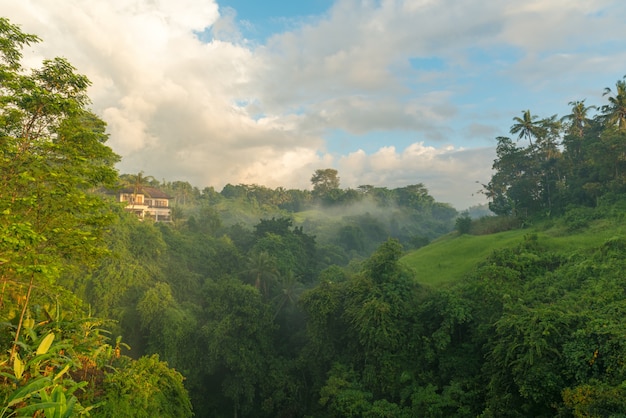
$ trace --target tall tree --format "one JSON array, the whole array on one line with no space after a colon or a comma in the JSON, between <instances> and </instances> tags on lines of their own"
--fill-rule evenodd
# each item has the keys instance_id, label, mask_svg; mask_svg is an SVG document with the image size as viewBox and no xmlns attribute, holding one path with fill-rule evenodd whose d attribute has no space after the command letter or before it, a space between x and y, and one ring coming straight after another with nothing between
<instances>
[{"instance_id":1,"label":"tall tree","mask_svg":"<svg viewBox=\"0 0 626 418\"><path fill-rule=\"evenodd\" d=\"M531 114L530 110L522 111L522 117L514 117L512 121L517 122L511 127L510 132L512 134L518 134L518 139L527 138L532 147L532 139L540 136L541 129L540 124L538 120L538 116Z\"/></svg>"},{"instance_id":2,"label":"tall tree","mask_svg":"<svg viewBox=\"0 0 626 418\"><path fill-rule=\"evenodd\" d=\"M0 415L65 417L89 414L89 410L97 407L96 416L192 416L191 406L183 384L182 376L155 357L136 362L120 355L121 339L114 347L106 343L96 328L103 322L87 316L80 299L64 288L72 272L86 274L105 252L104 235L119 208L96 192L101 186L114 187L118 175L113 166L119 159L106 144L105 123L87 109L89 80L77 72L65 59L44 60L40 68L29 70L20 65L22 47L39 40L34 36L25 34L6 19L0 18L0 184L0 301L2 321L0 335Z\"/></svg>"},{"instance_id":3,"label":"tall tree","mask_svg":"<svg viewBox=\"0 0 626 418\"><path fill-rule=\"evenodd\" d=\"M540 130L540 135L538 138L538 142L540 142L544 152L548 158L553 158L554 153L558 152L558 146L562 128L562 124L557 115L556 114L545 118L539 122Z\"/></svg>"},{"instance_id":4,"label":"tall tree","mask_svg":"<svg viewBox=\"0 0 626 418\"><path fill-rule=\"evenodd\" d=\"M589 110L597 108L593 105L587 106L585 104L585 100L581 100L579 101L570 101L568 105L572 106L571 113L561 118L561 122L568 122L568 129L570 133L578 137L582 137L586 128L591 121L589 117Z\"/></svg>"},{"instance_id":5,"label":"tall tree","mask_svg":"<svg viewBox=\"0 0 626 418\"><path fill-rule=\"evenodd\" d=\"M152 176L148 175L146 176L142 170L136 174L123 174L119 176L122 185L134 189L135 193L140 192L143 186L153 186L155 187L159 185L159 182Z\"/></svg>"},{"instance_id":6,"label":"tall tree","mask_svg":"<svg viewBox=\"0 0 626 418\"><path fill-rule=\"evenodd\" d=\"M264 302L262 296L252 287L233 280L223 280L218 282L208 281L205 285L204 299L208 301L202 312L204 323L200 330L200 338L206 348L201 359L205 376L202 383L221 389L207 394L206 399L199 399L200 402L211 401L211 405L202 410L206 416L223 416L218 411L209 409L218 405L223 412L227 408L234 412L230 416L259 416L260 408L259 395L263 382L267 380L270 364L274 356L271 340L271 336L275 328L272 319L273 314L271 305Z\"/></svg>"},{"instance_id":7,"label":"tall tree","mask_svg":"<svg viewBox=\"0 0 626 418\"><path fill-rule=\"evenodd\" d=\"M396 197L396 201L398 205L415 209L422 209L431 206L434 202L434 198L430 196L428 190L421 182L417 184L410 185L400 188L394 189L394 193Z\"/></svg>"},{"instance_id":8,"label":"tall tree","mask_svg":"<svg viewBox=\"0 0 626 418\"><path fill-rule=\"evenodd\" d=\"M340 180L338 176L338 171L334 169L329 168L325 169L317 169L311 178L311 182L313 186L313 192L315 196L322 197L327 195L334 190L339 189L340 184Z\"/></svg>"},{"instance_id":9,"label":"tall tree","mask_svg":"<svg viewBox=\"0 0 626 418\"><path fill-rule=\"evenodd\" d=\"M59 58L43 61L41 68L29 71L20 65L21 48L39 39L24 33L5 19L0 19L0 142L0 170L2 177L0 184L0 276L6 284L27 285L15 339L17 343L34 285L56 281L69 259L86 263L102 253L103 247L98 240L111 216L107 203L92 191L102 185L112 186L117 179L117 173L112 165L119 159L106 144L105 123L86 108L89 102L86 92L91 82L84 76L76 73L74 68L66 60Z\"/></svg>"},{"instance_id":10,"label":"tall tree","mask_svg":"<svg viewBox=\"0 0 626 418\"><path fill-rule=\"evenodd\" d=\"M497 156L493 163L494 174L490 182L485 188L485 194L490 201L489 206L490 210L499 215L521 214L525 215L536 210L540 201L540 191L539 170L536 159L530 149L517 147L509 137L497 137L498 143L496 150Z\"/></svg>"},{"instance_id":11,"label":"tall tree","mask_svg":"<svg viewBox=\"0 0 626 418\"><path fill-rule=\"evenodd\" d=\"M255 288L261 292L266 298L269 294L269 287L275 280L278 274L278 271L276 267L276 260L266 251L258 251L251 256L249 260L249 266L245 273L252 278Z\"/></svg>"},{"instance_id":12,"label":"tall tree","mask_svg":"<svg viewBox=\"0 0 626 418\"><path fill-rule=\"evenodd\" d=\"M577 167L571 167L574 169L579 169L583 151L583 140L593 121L590 117L589 111L597 107L592 105L586 107L584 99L580 101L572 101L568 103L571 107L571 113L561 118L561 122L565 124L565 134L563 140L564 152L569 158L570 162L575 163Z\"/></svg>"},{"instance_id":13,"label":"tall tree","mask_svg":"<svg viewBox=\"0 0 626 418\"><path fill-rule=\"evenodd\" d=\"M609 125L616 126L621 131L626 130L626 74L622 80L618 80L616 83L616 88L614 93L609 87L606 87L603 96L608 96L608 104L602 107L602 111L605 121Z\"/></svg>"}]
</instances>

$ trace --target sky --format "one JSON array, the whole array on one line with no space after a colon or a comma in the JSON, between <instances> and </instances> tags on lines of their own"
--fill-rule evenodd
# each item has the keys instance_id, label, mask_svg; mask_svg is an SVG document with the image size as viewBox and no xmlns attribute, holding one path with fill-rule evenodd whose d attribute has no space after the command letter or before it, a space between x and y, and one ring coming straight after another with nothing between
<instances>
[{"instance_id":1,"label":"sky","mask_svg":"<svg viewBox=\"0 0 626 418\"><path fill-rule=\"evenodd\" d=\"M0 14L29 33L37 34L43 41L26 49L24 63L35 68L45 59L63 56L91 80L91 109L108 123L109 145L121 156L120 173L143 173L159 179L187 181L198 188L213 187L219 191L227 183L308 189L315 169L337 168L343 189L364 185L393 188L423 183L435 199L461 209L486 202L480 186L490 180L497 136L507 136L514 119L527 109L540 117L568 115L570 101L586 99L586 104L604 105L603 90L626 75L626 3L622 0L262 0L0 0Z\"/></svg>"}]
</instances>

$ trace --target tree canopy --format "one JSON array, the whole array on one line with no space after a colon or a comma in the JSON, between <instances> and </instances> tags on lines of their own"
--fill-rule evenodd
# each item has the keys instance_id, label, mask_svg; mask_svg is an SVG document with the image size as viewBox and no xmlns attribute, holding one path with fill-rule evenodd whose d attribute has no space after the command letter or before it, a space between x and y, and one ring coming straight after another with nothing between
<instances>
[{"instance_id":1,"label":"tree canopy","mask_svg":"<svg viewBox=\"0 0 626 418\"><path fill-rule=\"evenodd\" d=\"M626 139L624 103L626 99L625 80L617 80L615 91L606 87L605 92L608 103L602 106L587 106L584 100L570 102L572 109L571 113L559 119L556 115L541 119L525 111L522 118L516 117L510 133L519 133L519 138L536 139L527 147L517 146L507 137L497 137L497 157L493 165L494 173L489 183L484 188L491 210L500 215L512 214L528 216L561 214L571 204L590 206L596 205L601 197L624 192ZM600 109L600 113L591 116L590 111Z\"/></svg>"},{"instance_id":2,"label":"tree canopy","mask_svg":"<svg viewBox=\"0 0 626 418\"><path fill-rule=\"evenodd\" d=\"M115 209L109 200L95 191L102 187L111 187L119 180L114 165L120 158L106 145L105 123L87 108L89 80L62 58L44 60L40 68L28 69L21 65L22 48L40 40L35 36L26 34L6 19L0 18L0 204L0 299L1 320L0 388L0 416L45 416L66 417L87 414L100 405L99 416L119 416L123 404L129 400L126 389L120 389L123 396L114 400L114 393L120 382L129 383L124 374L136 375L143 366L144 382L165 373L162 383L134 388L136 399L148 412L143 416L166 415L183 417L191 415L191 405L180 374L155 358L145 367L146 360L135 361L121 355L121 339L112 346L96 326L106 321L92 318L81 299L60 284L69 284L69 275L84 273L98 264L106 252L105 232L114 219Z\"/></svg>"}]
</instances>

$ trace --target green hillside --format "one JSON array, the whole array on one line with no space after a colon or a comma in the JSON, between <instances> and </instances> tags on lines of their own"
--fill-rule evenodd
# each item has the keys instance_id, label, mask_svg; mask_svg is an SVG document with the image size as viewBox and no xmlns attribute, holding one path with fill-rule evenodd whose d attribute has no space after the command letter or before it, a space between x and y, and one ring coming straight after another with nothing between
<instances>
[{"instance_id":1,"label":"green hillside","mask_svg":"<svg viewBox=\"0 0 626 418\"><path fill-rule=\"evenodd\" d=\"M438 285L455 282L473 271L477 264L485 260L488 255L496 249L511 248L522 242L527 235L536 234L541 241L553 251L570 256L599 246L611 238L625 233L626 229L620 222L604 219L590 222L585 226L574 231L567 224L569 219L565 218L556 223L552 222L545 222L529 228L508 231L485 235L476 235L451 233L422 248L410 252L401 258L401 262L414 270L419 283L431 285Z\"/></svg>"},{"instance_id":2,"label":"green hillside","mask_svg":"<svg viewBox=\"0 0 626 418\"><path fill-rule=\"evenodd\" d=\"M400 261L415 270L417 280L421 283L434 285L452 282L457 280L472 270L477 263L483 260L495 248L516 245L528 231L522 230L517 230L494 234L479 236L463 235L459 236L452 233L426 246L411 252L404 256Z\"/></svg>"}]
</instances>

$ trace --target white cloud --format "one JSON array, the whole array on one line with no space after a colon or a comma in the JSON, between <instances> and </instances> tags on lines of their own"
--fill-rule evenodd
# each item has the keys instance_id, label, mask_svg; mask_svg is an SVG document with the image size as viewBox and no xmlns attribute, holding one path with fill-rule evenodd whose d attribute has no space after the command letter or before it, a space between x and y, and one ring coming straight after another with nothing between
<instances>
[{"instance_id":1,"label":"white cloud","mask_svg":"<svg viewBox=\"0 0 626 418\"><path fill-rule=\"evenodd\" d=\"M582 89L581 98L586 97L589 77L621 77L626 60L621 32L626 3L616 0L495 1L417 0L338 0L326 15L308 18L290 31L276 34L264 44L241 35L255 23L238 21L234 9L219 9L216 0L110 0L106 1L62 0L51 2L32 0L0 0L5 15L27 32L39 35L45 42L27 49L27 63L33 65L43 57L64 56L92 80L93 109L109 123L110 145L123 156L121 172L144 171L159 178L187 180L201 187L243 182L288 187L309 187L309 177L316 168L337 167L345 187L366 184L396 187L421 181L438 198L463 207L473 200L474 181L487 182L494 151L488 137L501 130L502 116L515 99L532 89L541 103L543 94L557 89L571 101L575 89ZM379 134L382 141L367 152L356 149L337 152L328 132L345 132L353 136ZM478 83L497 78L508 82L503 90L485 83L483 89L491 89L486 100L468 96ZM411 58L438 59L440 68L412 67ZM411 133L412 145L394 143L395 133ZM480 149L462 148L467 139ZM615 79L598 83L598 92ZM520 111L516 106L506 122Z\"/></svg>"},{"instance_id":2,"label":"white cloud","mask_svg":"<svg viewBox=\"0 0 626 418\"><path fill-rule=\"evenodd\" d=\"M495 154L495 148L461 149L449 145L437 148L419 143L414 143L401 152L392 146L382 148L368 156L362 149L341 158L337 164L341 180L342 186L355 188L361 185L368 184L380 187L401 187L411 184L423 183L434 197L439 201L450 203L461 210L473 204L485 203L485 197L477 191L482 187L477 182L483 184L489 181L491 174L491 167Z\"/></svg>"}]
</instances>

